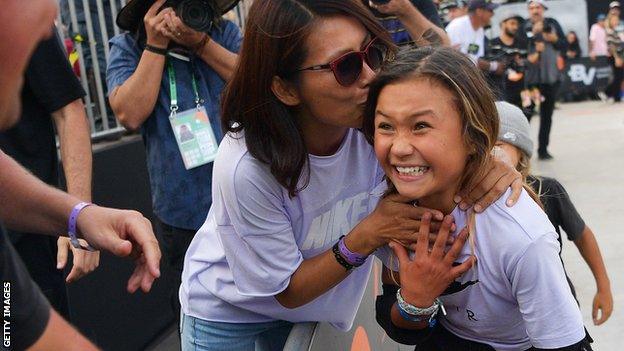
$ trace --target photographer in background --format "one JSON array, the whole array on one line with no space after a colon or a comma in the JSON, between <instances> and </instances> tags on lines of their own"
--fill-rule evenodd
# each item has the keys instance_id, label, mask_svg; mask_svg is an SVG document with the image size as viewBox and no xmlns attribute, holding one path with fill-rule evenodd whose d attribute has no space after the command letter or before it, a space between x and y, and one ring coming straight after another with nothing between
<instances>
[{"instance_id":1,"label":"photographer in background","mask_svg":"<svg viewBox=\"0 0 624 351\"><path fill-rule=\"evenodd\" d=\"M464 16L452 20L446 28L446 30L451 42L451 46L470 57L470 58L482 71L494 73L501 76L506 69L504 61L489 60L485 59L485 53L486 39L484 31L484 27L489 26L495 10L499 5L489 0L470 0L468 4L468 14Z\"/></svg>"},{"instance_id":2,"label":"photographer in background","mask_svg":"<svg viewBox=\"0 0 624 351\"><path fill-rule=\"evenodd\" d=\"M524 74L526 69L526 59L525 54L528 45L526 41L517 36L520 24L521 17L514 13L508 12L501 17L500 28L500 36L489 41L489 52L492 57L504 57L507 62L508 69L500 75L494 76L493 82L496 82L496 87L500 92L499 99L504 100L522 109L522 104L521 93L525 86Z\"/></svg>"},{"instance_id":3,"label":"photographer in background","mask_svg":"<svg viewBox=\"0 0 624 351\"><path fill-rule=\"evenodd\" d=\"M373 13L390 34L394 42L399 46L410 45L422 46L431 45L448 45L450 40L441 26L441 21L435 4L430 0L362 0L364 4L370 8Z\"/></svg>"},{"instance_id":4,"label":"photographer in background","mask_svg":"<svg viewBox=\"0 0 624 351\"><path fill-rule=\"evenodd\" d=\"M547 149L549 142L549 137L552 124L552 119L559 83L560 74L557 64L557 59L561 52L565 51L567 45L564 33L560 25L555 19L543 16L546 9L545 0L533 0L528 2L529 19L526 21L521 35L529 40L529 54L528 59L529 63L526 78L527 84L531 87L537 87L543 99L540 105L540 124L538 140L538 159L543 160L548 160L553 158Z\"/></svg>"},{"instance_id":5,"label":"photographer in background","mask_svg":"<svg viewBox=\"0 0 624 351\"><path fill-rule=\"evenodd\" d=\"M232 22L222 19L220 11L197 16L210 21L193 24L204 31L194 30L182 21L183 13L176 13L172 5L179 9L189 1L132 0L120 11L117 21L119 27L131 31L112 38L107 78L111 107L122 125L131 130L140 129L146 149L148 170L150 178L153 209L156 216L155 227L162 239L162 249L175 275L175 285L171 295L172 308L177 319L180 307L177 295L185 253L195 233L203 223L211 204L212 161L222 136L220 121L220 97L226 82L231 76L238 59L237 55L241 42L240 29ZM188 126L197 137L190 140L180 138L181 125ZM238 2L213 1L224 10ZM211 10L203 7L190 10L202 12Z\"/></svg>"}]
</instances>

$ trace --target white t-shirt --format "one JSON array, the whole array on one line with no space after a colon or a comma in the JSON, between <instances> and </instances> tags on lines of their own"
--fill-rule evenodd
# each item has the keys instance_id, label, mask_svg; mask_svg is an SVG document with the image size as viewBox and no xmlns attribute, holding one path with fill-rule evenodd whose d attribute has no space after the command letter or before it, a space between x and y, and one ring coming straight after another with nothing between
<instances>
[{"instance_id":1,"label":"white t-shirt","mask_svg":"<svg viewBox=\"0 0 624 351\"><path fill-rule=\"evenodd\" d=\"M559 255L559 245L556 232L546 215L524 190L517 204L508 208L504 202L510 194L510 190L501 198L476 217L475 254L479 263L450 286L440 298L447 312L446 316L438 315L441 324L454 334L462 338L491 345L497 350L525 350L532 347L551 349L572 345L583 339L585 334L581 313L571 293ZM455 234L467 225L468 213L457 208L452 212L458 229ZM390 248L379 248L377 255L388 267L397 260L389 260ZM467 241L457 261L462 263L471 255L471 248Z\"/></svg>"},{"instance_id":2,"label":"white t-shirt","mask_svg":"<svg viewBox=\"0 0 624 351\"><path fill-rule=\"evenodd\" d=\"M249 154L242 134L237 139L228 134L220 145L213 172L213 202L206 221L196 234L186 254L180 292L181 305L185 314L209 321L237 323L250 323L283 320L294 322L313 321L326 321L343 330L350 329L367 283L373 259L355 270L338 285L313 301L299 308L287 309L280 305L274 297L288 286L291 276L304 260L330 249L341 236L346 234L375 208L378 199L371 192L385 188L382 183L383 173L380 169L372 148L358 130L350 130L336 154L326 157L310 156L310 180L308 186L291 199L286 189L279 184L270 172L269 166L260 162Z\"/></svg>"},{"instance_id":3,"label":"white t-shirt","mask_svg":"<svg viewBox=\"0 0 624 351\"><path fill-rule=\"evenodd\" d=\"M608 54L607 37L605 28L596 23L591 26L589 37L589 40L592 44L592 49L590 53L597 56L607 56Z\"/></svg>"},{"instance_id":4,"label":"white t-shirt","mask_svg":"<svg viewBox=\"0 0 624 351\"><path fill-rule=\"evenodd\" d=\"M476 30L473 27L470 21L469 15L465 15L454 19L446 26L446 31L451 43L451 46L457 49L461 52L468 55L473 62L477 63L477 60L485 55L485 38L484 29L481 27Z\"/></svg>"}]
</instances>

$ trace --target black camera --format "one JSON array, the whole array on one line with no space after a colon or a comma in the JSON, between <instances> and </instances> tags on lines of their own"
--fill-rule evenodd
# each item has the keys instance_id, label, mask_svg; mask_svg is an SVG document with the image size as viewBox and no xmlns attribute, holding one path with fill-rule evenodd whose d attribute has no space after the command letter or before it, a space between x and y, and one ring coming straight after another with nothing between
<instances>
[{"instance_id":1,"label":"black camera","mask_svg":"<svg viewBox=\"0 0 624 351\"><path fill-rule=\"evenodd\" d=\"M392 0L371 0L374 4L379 5L383 5L388 3Z\"/></svg>"},{"instance_id":2,"label":"black camera","mask_svg":"<svg viewBox=\"0 0 624 351\"><path fill-rule=\"evenodd\" d=\"M526 59L528 55L528 51L522 49L503 46L497 45L492 45L488 47L488 54L486 59L490 61L502 61L506 63L507 67L519 73L525 72L526 68L524 64L524 60L518 60L522 63L517 62L516 58Z\"/></svg>"},{"instance_id":3,"label":"black camera","mask_svg":"<svg viewBox=\"0 0 624 351\"><path fill-rule=\"evenodd\" d=\"M209 32L216 17L215 13L220 13L219 9L214 8L215 5L213 1L203 0L167 0L163 7L164 8L169 7L173 8L177 16L180 17L184 24L196 31L201 32Z\"/></svg>"}]
</instances>

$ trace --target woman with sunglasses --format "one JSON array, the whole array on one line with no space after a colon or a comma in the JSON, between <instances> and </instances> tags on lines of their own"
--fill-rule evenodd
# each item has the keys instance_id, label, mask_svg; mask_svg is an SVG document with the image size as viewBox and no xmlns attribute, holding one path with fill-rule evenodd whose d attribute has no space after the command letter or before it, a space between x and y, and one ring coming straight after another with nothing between
<instances>
[{"instance_id":1,"label":"woman with sunglasses","mask_svg":"<svg viewBox=\"0 0 624 351\"><path fill-rule=\"evenodd\" d=\"M227 134L220 146L213 173L213 203L205 223L195 236L186 255L180 295L182 308L181 337L183 350L281 350L294 321L326 321L343 331L351 327L366 286L372 263L368 255L392 240L413 244L424 209L416 207L400 196L388 196L377 204L369 194L384 191L383 175L372 148L356 128L361 127L363 108L367 98L369 82L393 48L389 35L362 4L355 0L265 0L254 2L250 10L238 67L224 95L222 124ZM520 176L510 167L499 161L475 190L466 190L464 199L480 199L478 205L483 208L496 199L513 183L517 185L511 203L520 195ZM429 209L440 221L443 214ZM431 230L438 232L439 221Z\"/></svg>"}]
</instances>

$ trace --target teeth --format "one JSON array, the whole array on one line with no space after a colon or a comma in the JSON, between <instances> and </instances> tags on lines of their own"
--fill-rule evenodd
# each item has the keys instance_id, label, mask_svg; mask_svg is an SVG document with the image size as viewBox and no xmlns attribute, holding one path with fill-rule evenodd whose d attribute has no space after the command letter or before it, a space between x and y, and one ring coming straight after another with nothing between
<instances>
[{"instance_id":1,"label":"teeth","mask_svg":"<svg viewBox=\"0 0 624 351\"><path fill-rule=\"evenodd\" d=\"M421 166L419 167L402 167L396 166L397 171L401 174L410 175L419 175L424 173L430 168L428 167Z\"/></svg>"}]
</instances>

